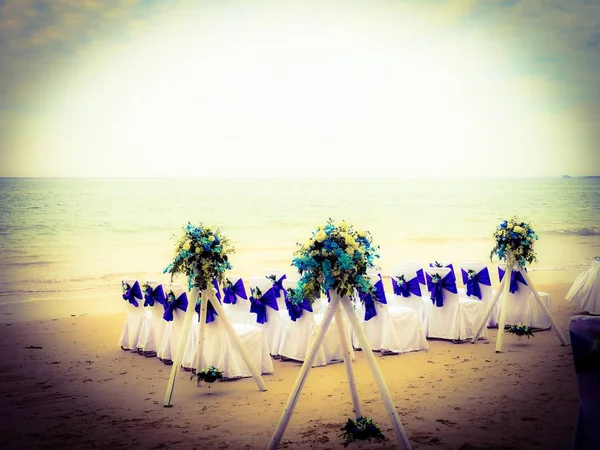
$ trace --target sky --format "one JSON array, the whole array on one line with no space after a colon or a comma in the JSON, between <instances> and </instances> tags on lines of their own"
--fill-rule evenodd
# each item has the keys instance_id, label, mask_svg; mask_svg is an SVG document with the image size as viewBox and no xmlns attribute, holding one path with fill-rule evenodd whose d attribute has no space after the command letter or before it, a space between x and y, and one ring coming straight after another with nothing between
<instances>
[{"instance_id":1,"label":"sky","mask_svg":"<svg viewBox=\"0 0 600 450\"><path fill-rule=\"evenodd\" d=\"M0 176L231 177L317 176L322 177L452 177L600 175L600 2L596 0L494 0L298 1L0 0Z\"/></svg>"}]
</instances>

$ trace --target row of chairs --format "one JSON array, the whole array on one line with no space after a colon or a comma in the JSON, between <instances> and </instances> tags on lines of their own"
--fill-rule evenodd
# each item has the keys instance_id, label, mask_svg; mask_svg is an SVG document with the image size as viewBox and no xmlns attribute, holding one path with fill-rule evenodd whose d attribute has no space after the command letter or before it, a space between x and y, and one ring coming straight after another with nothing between
<instances>
[{"instance_id":1,"label":"row of chairs","mask_svg":"<svg viewBox=\"0 0 600 450\"><path fill-rule=\"evenodd\" d=\"M351 296L356 308L363 319L363 326L372 350L384 353L401 353L428 349L427 338L449 339L456 341L472 339L494 293L491 284L489 269L482 263L461 264L463 287L458 287L453 264L433 263L428 267L412 264L400 266L391 271L391 285L385 286L383 277L377 273L368 274L376 293L370 299L360 295ZM228 317L238 332L254 336L253 349L262 349L256 355L255 364L267 373L273 368L266 361L266 355L303 361L309 344L323 318L328 299L324 296L311 305L307 302L297 306L288 300L286 290L295 288L299 275L295 274L288 277L284 271L271 271L265 276L248 278L247 283L239 276L229 276L223 286L214 285ZM120 340L122 348L136 350L147 355L155 354L164 361L171 361L180 331L188 293L180 286L169 286L171 300L167 306L158 302L148 305L148 292L141 293L141 286L137 291L138 298L137 307L130 302L130 311ZM537 308L525 281L516 274L511 275L517 286L512 290L506 324L523 322L537 328L549 328L549 319ZM342 360L342 349L335 319L331 325L313 363L318 366ZM204 351L204 365L223 366L224 353L235 354L235 350L228 342L223 349L221 343L213 345L207 334L208 347L215 351ZM194 361L197 327L192 327L184 357L184 367L195 367ZM218 335L219 341L228 341L217 317L210 309L207 318L207 332ZM235 366L242 366L239 370L226 373L226 377L251 376L240 356L236 354L231 363ZM344 320L343 328L351 348L361 349L355 332ZM163 285L157 282L148 282L146 287L153 296L166 298ZM487 326L495 326L500 310L499 301ZM137 280L123 280L133 288ZM547 293L539 294L549 303ZM488 329L484 328L481 337L486 337ZM194 320L197 325L198 317L196 313Z\"/></svg>"}]
</instances>

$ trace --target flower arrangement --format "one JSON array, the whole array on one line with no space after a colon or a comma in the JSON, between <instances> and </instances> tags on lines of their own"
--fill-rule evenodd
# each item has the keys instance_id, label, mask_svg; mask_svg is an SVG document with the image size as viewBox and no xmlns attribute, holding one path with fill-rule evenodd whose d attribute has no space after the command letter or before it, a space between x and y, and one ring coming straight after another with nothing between
<instances>
[{"instance_id":1,"label":"flower arrangement","mask_svg":"<svg viewBox=\"0 0 600 450\"><path fill-rule=\"evenodd\" d=\"M335 289L340 296L350 295L356 287L359 292L374 293L373 288L367 275L367 269L375 267L374 260L379 257L377 252L380 247L373 246L370 233L358 231L344 222L337 224L330 218L325 225L320 226L314 231L310 240L305 245L297 244L299 248L294 253L292 265L297 268L301 276L294 294L294 299L301 302L304 297L311 303L320 296L321 292L327 293L331 289Z\"/></svg>"},{"instance_id":2,"label":"flower arrangement","mask_svg":"<svg viewBox=\"0 0 600 450\"><path fill-rule=\"evenodd\" d=\"M234 248L230 245L229 240L220 234L220 229L214 230L206 225L194 226L188 223L176 245L175 257L171 263L164 269L163 273L171 273L171 282L174 275L181 272L187 276L189 289L196 287L201 291L209 288L210 284L215 277L220 284L224 281L225 271L232 268L228 258L229 254L234 252Z\"/></svg>"},{"instance_id":3,"label":"flower arrangement","mask_svg":"<svg viewBox=\"0 0 600 450\"><path fill-rule=\"evenodd\" d=\"M360 417L355 420L349 419L341 429L343 434L339 435L344 438L344 447L345 447L358 440L369 440L374 439L378 441L385 441L386 439L381 431L371 419L364 417Z\"/></svg>"},{"instance_id":4,"label":"flower arrangement","mask_svg":"<svg viewBox=\"0 0 600 450\"><path fill-rule=\"evenodd\" d=\"M201 371L196 373L195 376L199 381L203 381L207 383L212 383L219 379L221 379L224 373L217 368L213 366L209 366Z\"/></svg>"},{"instance_id":5,"label":"flower arrangement","mask_svg":"<svg viewBox=\"0 0 600 450\"><path fill-rule=\"evenodd\" d=\"M512 333L520 337L525 336L530 337L534 337L534 335L530 327L522 323L518 323L518 324L511 325L505 329L507 332Z\"/></svg>"},{"instance_id":6,"label":"flower arrangement","mask_svg":"<svg viewBox=\"0 0 600 450\"><path fill-rule=\"evenodd\" d=\"M497 228L494 234L495 241L495 245L490 254L490 261L495 254L501 260L506 260L514 257L514 261L522 267L525 267L527 263L531 263L537 260L536 254L533 248L534 241L538 240L538 236L528 223L521 221L516 217L512 217L511 219L503 221Z\"/></svg>"}]
</instances>

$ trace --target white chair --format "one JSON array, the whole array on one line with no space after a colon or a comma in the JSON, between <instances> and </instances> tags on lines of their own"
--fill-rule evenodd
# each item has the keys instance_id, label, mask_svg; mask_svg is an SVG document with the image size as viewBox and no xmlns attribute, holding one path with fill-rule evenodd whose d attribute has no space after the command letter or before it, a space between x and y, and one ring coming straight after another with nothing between
<instances>
[{"instance_id":1,"label":"white chair","mask_svg":"<svg viewBox=\"0 0 600 450\"><path fill-rule=\"evenodd\" d=\"M375 296L377 300L373 299L369 294L360 296L361 300L359 310L365 313L363 327L373 351L379 351L383 354L388 353L402 353L429 349L421 317L413 308L397 305L387 305L387 298L394 298L393 294L386 295L382 277L378 275L368 275L372 285L375 289ZM353 343L356 348L360 348L355 333L353 333Z\"/></svg>"},{"instance_id":2,"label":"white chair","mask_svg":"<svg viewBox=\"0 0 600 450\"><path fill-rule=\"evenodd\" d=\"M223 306L228 315L229 319L234 323L252 323L252 316L250 313L250 304L244 282L242 277L230 275L232 276L227 276L223 285Z\"/></svg>"},{"instance_id":3,"label":"white chair","mask_svg":"<svg viewBox=\"0 0 600 450\"><path fill-rule=\"evenodd\" d=\"M551 327L551 322L550 318L536 300L530 287L519 271L513 270L511 276L505 321L505 325L512 325L522 323L532 328L543 329L547 329ZM549 311L551 308L551 302L549 294L544 292L537 292ZM500 282L505 275L506 265L503 263L498 265L498 273ZM502 306L502 297L498 301Z\"/></svg>"},{"instance_id":4,"label":"white chair","mask_svg":"<svg viewBox=\"0 0 600 450\"><path fill-rule=\"evenodd\" d=\"M418 272L419 268L412 265L407 266L400 266L393 269L391 273L391 279L393 295L393 300L387 302L389 305L404 306L412 309L416 311L423 325L425 333L427 333L426 327L427 325L426 306L427 298L422 289L419 280Z\"/></svg>"},{"instance_id":5,"label":"white chair","mask_svg":"<svg viewBox=\"0 0 600 450\"><path fill-rule=\"evenodd\" d=\"M478 325L484 314L483 306L480 301L464 297L460 297L457 293L456 281L450 268L429 267L425 269L426 280L428 288L430 301L427 314L428 320L428 337L458 341L470 339L476 335ZM485 326L480 336L484 338L488 334Z\"/></svg>"},{"instance_id":6,"label":"white chair","mask_svg":"<svg viewBox=\"0 0 600 450\"><path fill-rule=\"evenodd\" d=\"M145 357L156 356L162 337L165 321L163 320L164 308L166 297L162 284L157 281L148 280L143 284L144 306L144 318L137 347Z\"/></svg>"},{"instance_id":7,"label":"white chair","mask_svg":"<svg viewBox=\"0 0 600 450\"><path fill-rule=\"evenodd\" d=\"M163 336L156 355L166 364L172 364L176 354L177 349L183 328L185 313L188 307L188 298L186 289L180 285L175 284L169 286L164 289L167 296L167 300L164 306L163 320L166 322L164 326Z\"/></svg>"},{"instance_id":8,"label":"white chair","mask_svg":"<svg viewBox=\"0 0 600 450\"><path fill-rule=\"evenodd\" d=\"M484 263L478 262L464 262L460 264L462 281L465 287L465 295L470 298L481 301L486 312L495 292L492 288L491 278L488 267ZM495 306L492 311L488 321L487 326L492 327L497 327L498 323L500 307L500 301L497 301Z\"/></svg>"},{"instance_id":9,"label":"white chair","mask_svg":"<svg viewBox=\"0 0 600 450\"><path fill-rule=\"evenodd\" d=\"M120 347L124 350L138 351L137 345L139 340L141 330L144 319L143 294L138 280L127 278L122 280L122 297L126 304L126 319L119 340Z\"/></svg>"},{"instance_id":10,"label":"white chair","mask_svg":"<svg viewBox=\"0 0 600 450\"><path fill-rule=\"evenodd\" d=\"M280 340L279 344L278 355L283 359L285 358L303 362L310 344L315 336L317 329L317 323L310 304L306 299L300 304L292 302L290 291L296 289L298 280L286 279L281 283L286 292L286 308L288 315L287 319L282 319L280 323ZM313 367L318 366L323 366L327 364L323 345L321 345L318 350L313 363ZM332 339L338 339L337 334L333 335L336 330L330 326L326 333L325 340Z\"/></svg>"},{"instance_id":11,"label":"white chair","mask_svg":"<svg viewBox=\"0 0 600 450\"><path fill-rule=\"evenodd\" d=\"M280 324L287 314L286 308L280 309L276 294L271 281L265 277L250 277L248 280L250 291L250 312L253 316L254 324L261 328L264 332L269 350L272 356L278 356L280 336Z\"/></svg>"},{"instance_id":12,"label":"white chair","mask_svg":"<svg viewBox=\"0 0 600 450\"><path fill-rule=\"evenodd\" d=\"M566 300L570 302L582 311L585 311L595 315L600 315L600 259L596 258L592 263L590 267L580 274L576 278L566 295Z\"/></svg>"}]
</instances>

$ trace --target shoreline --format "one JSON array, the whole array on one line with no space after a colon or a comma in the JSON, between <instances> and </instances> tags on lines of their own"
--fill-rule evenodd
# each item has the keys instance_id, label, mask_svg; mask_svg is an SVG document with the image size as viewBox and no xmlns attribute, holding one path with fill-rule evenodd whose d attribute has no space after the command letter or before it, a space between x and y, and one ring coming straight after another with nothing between
<instances>
[{"instance_id":1,"label":"shoreline","mask_svg":"<svg viewBox=\"0 0 600 450\"><path fill-rule=\"evenodd\" d=\"M171 368L154 359L118 349L117 341L125 319L124 313L78 315L44 320L19 321L2 324L8 345L3 346L0 361L0 389L4 394L0 440L3 448L209 448L266 448L300 369L300 363L274 360L274 374L264 376L269 391L259 392L252 378L216 383L210 388L193 386L188 372L179 370L172 408L163 408L162 403ZM474 344L432 340L428 351L376 357L412 446L416 449L570 449L578 400L577 384L570 346L561 346L553 330L535 332L535 338L520 340L506 334L504 353L493 351L497 330L489 328L488 340ZM343 363L313 368L279 448L341 449L340 427L353 414ZM358 351L353 364L363 413L374 420L388 438L387 442L366 444L362 448L398 448L384 408L362 352ZM564 299L570 283L536 285L537 290L551 294L553 316L568 340L568 319L578 311Z\"/></svg>"}]
</instances>

